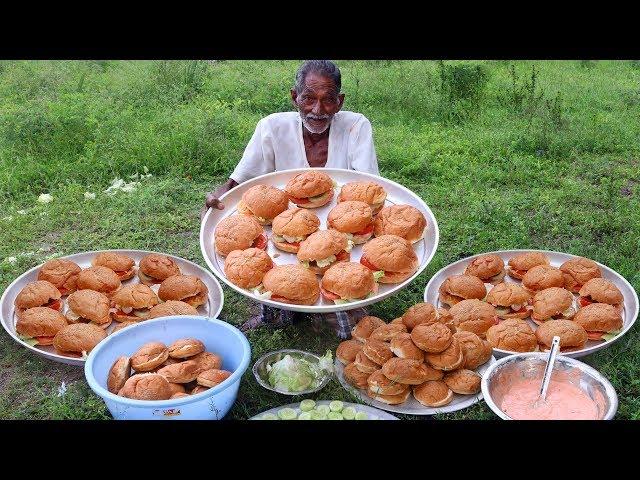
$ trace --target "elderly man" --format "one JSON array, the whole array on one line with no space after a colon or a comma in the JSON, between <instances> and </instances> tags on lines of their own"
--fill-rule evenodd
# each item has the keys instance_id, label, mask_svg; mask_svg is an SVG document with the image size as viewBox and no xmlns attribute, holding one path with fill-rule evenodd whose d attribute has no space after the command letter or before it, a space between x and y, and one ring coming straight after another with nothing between
<instances>
[{"instance_id":1,"label":"elderly man","mask_svg":"<svg viewBox=\"0 0 640 480\"><path fill-rule=\"evenodd\" d=\"M206 197L206 207L223 209L219 197L237 185L254 177L276 171L299 168L318 167L329 167L356 170L375 174L379 173L370 123L364 115L347 111L341 111L345 96L341 91L341 72L335 63L325 60L305 61L297 71L294 88L290 92L293 105L298 112L282 112L272 114L260 120L243 156L226 183ZM300 319L304 316L291 311L273 309L263 304L260 316L251 319L241 326L245 330L267 324L281 326ZM331 318L324 318L337 326L338 335L342 338L348 337L351 326L364 311L339 312Z\"/></svg>"}]
</instances>

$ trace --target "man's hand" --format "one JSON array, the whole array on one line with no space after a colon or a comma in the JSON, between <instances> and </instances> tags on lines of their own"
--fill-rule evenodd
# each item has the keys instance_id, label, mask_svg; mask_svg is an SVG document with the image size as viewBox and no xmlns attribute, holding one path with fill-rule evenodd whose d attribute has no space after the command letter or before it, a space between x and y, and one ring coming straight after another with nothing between
<instances>
[{"instance_id":1,"label":"man's hand","mask_svg":"<svg viewBox=\"0 0 640 480\"><path fill-rule=\"evenodd\" d=\"M224 209L224 205L221 203L216 194L218 192L211 192L206 195L206 202L205 204L206 208L216 208L221 210Z\"/></svg>"},{"instance_id":2,"label":"man's hand","mask_svg":"<svg viewBox=\"0 0 640 480\"><path fill-rule=\"evenodd\" d=\"M200 214L201 221L204 217L204 216L209 208L216 208L220 210L224 209L224 204L220 202L219 197L230 190L234 187L238 185L233 179L230 179L222 185L216 190L212 192L207 193L205 202L205 206L201 209Z\"/></svg>"}]
</instances>

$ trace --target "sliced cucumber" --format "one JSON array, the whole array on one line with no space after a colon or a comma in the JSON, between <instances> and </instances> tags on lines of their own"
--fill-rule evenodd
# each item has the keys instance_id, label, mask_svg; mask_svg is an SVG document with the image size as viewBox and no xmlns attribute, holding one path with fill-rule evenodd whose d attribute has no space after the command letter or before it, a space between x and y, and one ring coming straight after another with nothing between
<instances>
[{"instance_id":1,"label":"sliced cucumber","mask_svg":"<svg viewBox=\"0 0 640 480\"><path fill-rule=\"evenodd\" d=\"M368 418L368 417L367 413L360 411L358 412L357 412L355 416L355 420L367 420Z\"/></svg>"},{"instance_id":2,"label":"sliced cucumber","mask_svg":"<svg viewBox=\"0 0 640 480\"><path fill-rule=\"evenodd\" d=\"M297 413L294 409L290 408L286 408L280 409L278 412L278 417L283 420L293 420L297 418Z\"/></svg>"},{"instance_id":3,"label":"sliced cucumber","mask_svg":"<svg viewBox=\"0 0 640 480\"><path fill-rule=\"evenodd\" d=\"M330 411L330 409L328 405L317 405L314 410L326 416Z\"/></svg>"},{"instance_id":4,"label":"sliced cucumber","mask_svg":"<svg viewBox=\"0 0 640 480\"><path fill-rule=\"evenodd\" d=\"M305 399L300 402L300 408L303 412L307 412L313 410L316 404L315 400L309 399Z\"/></svg>"},{"instance_id":5,"label":"sliced cucumber","mask_svg":"<svg viewBox=\"0 0 640 480\"><path fill-rule=\"evenodd\" d=\"M340 412L342 411L344 407L344 403L343 402L338 400L334 400L329 403L329 407L330 411L335 412Z\"/></svg>"},{"instance_id":6,"label":"sliced cucumber","mask_svg":"<svg viewBox=\"0 0 640 480\"><path fill-rule=\"evenodd\" d=\"M258 418L258 420L278 420L278 416L274 415L276 414L268 413Z\"/></svg>"},{"instance_id":7,"label":"sliced cucumber","mask_svg":"<svg viewBox=\"0 0 640 480\"><path fill-rule=\"evenodd\" d=\"M312 420L312 416L310 412L308 411L302 411L298 416L298 420Z\"/></svg>"},{"instance_id":8,"label":"sliced cucumber","mask_svg":"<svg viewBox=\"0 0 640 480\"><path fill-rule=\"evenodd\" d=\"M327 418L327 414L323 412L320 412L316 410L312 410L310 413L312 421L313 420L326 420Z\"/></svg>"},{"instance_id":9,"label":"sliced cucumber","mask_svg":"<svg viewBox=\"0 0 640 480\"><path fill-rule=\"evenodd\" d=\"M337 412L331 411L327 416L328 420L343 420L343 415Z\"/></svg>"},{"instance_id":10,"label":"sliced cucumber","mask_svg":"<svg viewBox=\"0 0 640 480\"><path fill-rule=\"evenodd\" d=\"M354 420L357 413L356 409L353 407L347 407L342 410L342 412L343 418L347 420Z\"/></svg>"}]
</instances>

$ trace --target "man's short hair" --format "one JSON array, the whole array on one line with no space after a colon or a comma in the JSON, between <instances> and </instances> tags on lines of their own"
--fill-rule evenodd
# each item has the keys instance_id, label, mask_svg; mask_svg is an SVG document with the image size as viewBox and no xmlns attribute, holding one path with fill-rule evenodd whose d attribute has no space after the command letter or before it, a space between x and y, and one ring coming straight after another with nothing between
<instances>
[{"instance_id":1,"label":"man's short hair","mask_svg":"<svg viewBox=\"0 0 640 480\"><path fill-rule=\"evenodd\" d=\"M331 78L336 86L337 92L338 94L341 89L341 75L340 70L336 64L329 60L306 60L299 68L296 74L295 89L298 94L304 89L306 77L311 72L327 77Z\"/></svg>"}]
</instances>

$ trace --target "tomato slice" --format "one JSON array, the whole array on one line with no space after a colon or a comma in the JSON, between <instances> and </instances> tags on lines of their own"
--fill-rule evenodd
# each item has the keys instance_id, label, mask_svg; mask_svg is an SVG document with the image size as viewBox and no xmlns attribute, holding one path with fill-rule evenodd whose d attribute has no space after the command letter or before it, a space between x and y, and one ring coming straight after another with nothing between
<instances>
[{"instance_id":1,"label":"tomato slice","mask_svg":"<svg viewBox=\"0 0 640 480\"><path fill-rule=\"evenodd\" d=\"M593 340L602 340L602 334L603 336L605 332L587 332L588 339Z\"/></svg>"},{"instance_id":2,"label":"tomato slice","mask_svg":"<svg viewBox=\"0 0 640 480\"><path fill-rule=\"evenodd\" d=\"M300 246L300 242L287 242L289 245L293 246L298 247Z\"/></svg>"},{"instance_id":3,"label":"tomato slice","mask_svg":"<svg viewBox=\"0 0 640 480\"><path fill-rule=\"evenodd\" d=\"M260 249L265 250L267 245L267 239L265 235L261 233L261 235L257 237L254 241L252 245L252 247Z\"/></svg>"},{"instance_id":4,"label":"tomato slice","mask_svg":"<svg viewBox=\"0 0 640 480\"><path fill-rule=\"evenodd\" d=\"M42 345L51 345L53 340L54 336L37 336L39 337L35 337L35 338L41 346Z\"/></svg>"},{"instance_id":5,"label":"tomato slice","mask_svg":"<svg viewBox=\"0 0 640 480\"><path fill-rule=\"evenodd\" d=\"M379 269L368 261L366 258L367 257L362 256L360 259L360 263L366 267L374 271L378 271L381 269Z\"/></svg>"},{"instance_id":6,"label":"tomato slice","mask_svg":"<svg viewBox=\"0 0 640 480\"><path fill-rule=\"evenodd\" d=\"M310 203L312 202L308 199L310 198L301 198L290 196L289 195L290 200L294 203L299 204L303 204Z\"/></svg>"},{"instance_id":7,"label":"tomato slice","mask_svg":"<svg viewBox=\"0 0 640 480\"><path fill-rule=\"evenodd\" d=\"M65 296L70 294L69 290L64 287L59 287L58 289L60 292L62 296Z\"/></svg>"},{"instance_id":8,"label":"tomato slice","mask_svg":"<svg viewBox=\"0 0 640 480\"><path fill-rule=\"evenodd\" d=\"M342 251L336 255L336 261L340 261L347 260L349 257L349 253L343 250L344 251Z\"/></svg>"},{"instance_id":9,"label":"tomato slice","mask_svg":"<svg viewBox=\"0 0 640 480\"><path fill-rule=\"evenodd\" d=\"M271 300L278 301L286 301L289 300L285 297L280 296L276 295L272 295L271 298Z\"/></svg>"},{"instance_id":10,"label":"tomato slice","mask_svg":"<svg viewBox=\"0 0 640 480\"><path fill-rule=\"evenodd\" d=\"M118 318L126 319L128 315L121 310L117 310L114 315L117 319Z\"/></svg>"},{"instance_id":11,"label":"tomato slice","mask_svg":"<svg viewBox=\"0 0 640 480\"><path fill-rule=\"evenodd\" d=\"M324 297L328 300L335 300L340 298L340 296L332 292L325 290L321 285L320 289L323 296Z\"/></svg>"},{"instance_id":12,"label":"tomato slice","mask_svg":"<svg viewBox=\"0 0 640 480\"><path fill-rule=\"evenodd\" d=\"M55 310L60 310L61 305L60 300L51 300L46 306Z\"/></svg>"},{"instance_id":13,"label":"tomato slice","mask_svg":"<svg viewBox=\"0 0 640 480\"><path fill-rule=\"evenodd\" d=\"M363 236L368 234L372 232L374 228L373 223L372 223L364 229L358 232L353 233L354 236Z\"/></svg>"},{"instance_id":14,"label":"tomato slice","mask_svg":"<svg viewBox=\"0 0 640 480\"><path fill-rule=\"evenodd\" d=\"M582 296L580 296L578 300L581 307L585 307L592 303L593 303L590 298Z\"/></svg>"},{"instance_id":15,"label":"tomato slice","mask_svg":"<svg viewBox=\"0 0 640 480\"><path fill-rule=\"evenodd\" d=\"M128 271L115 271L115 272L118 276L121 279L127 275L128 273Z\"/></svg>"}]
</instances>

